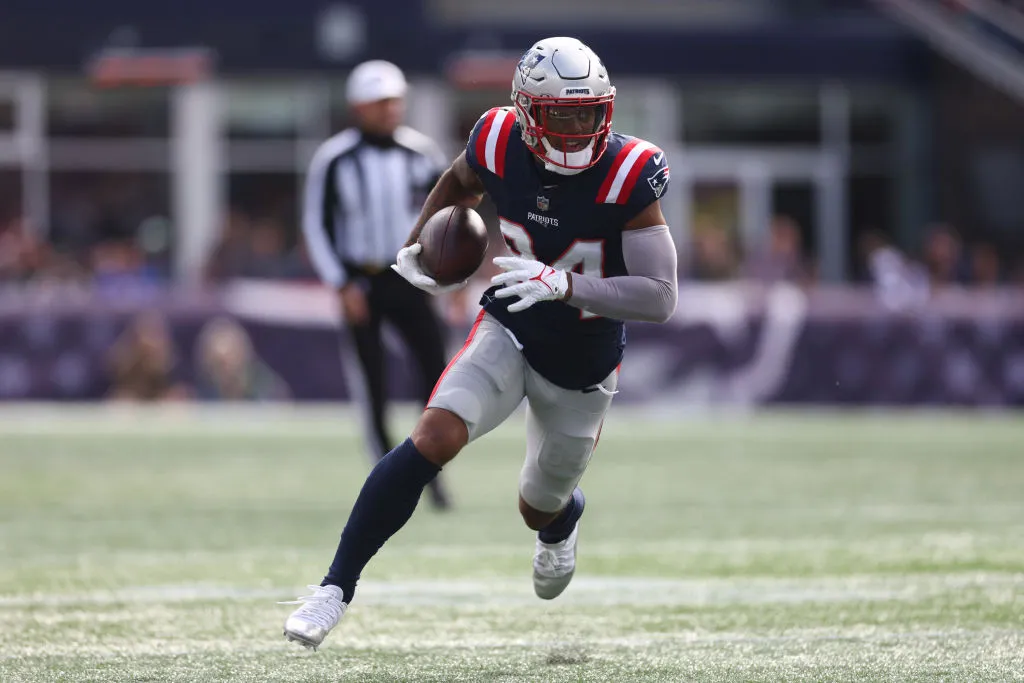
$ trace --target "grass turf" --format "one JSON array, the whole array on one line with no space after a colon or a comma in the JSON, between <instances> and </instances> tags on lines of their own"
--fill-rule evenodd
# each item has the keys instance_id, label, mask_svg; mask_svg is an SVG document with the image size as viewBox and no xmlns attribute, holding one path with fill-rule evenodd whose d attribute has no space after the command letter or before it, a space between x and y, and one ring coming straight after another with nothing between
<instances>
[{"instance_id":1,"label":"grass turf","mask_svg":"<svg viewBox=\"0 0 1024 683\"><path fill-rule=\"evenodd\" d=\"M632 410L613 410L583 485L588 497L576 579L564 596L550 603L534 598L529 579L533 537L518 518L515 502L523 445L520 417L469 448L448 470L458 509L441 516L425 505L368 567L351 611L317 654L282 640L280 628L291 607L279 605L320 580L350 506L368 469L355 423L347 414L285 409L210 412L43 409L0 411L0 681L822 681L1024 681L1024 420L963 414L772 414L656 420Z\"/></svg>"}]
</instances>

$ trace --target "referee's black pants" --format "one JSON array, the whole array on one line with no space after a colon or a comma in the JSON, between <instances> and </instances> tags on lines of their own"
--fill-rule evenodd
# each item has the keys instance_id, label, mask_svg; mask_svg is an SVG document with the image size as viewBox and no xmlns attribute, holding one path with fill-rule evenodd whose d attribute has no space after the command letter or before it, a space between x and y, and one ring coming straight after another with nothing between
<instances>
[{"instance_id":1,"label":"referee's black pants","mask_svg":"<svg viewBox=\"0 0 1024 683\"><path fill-rule=\"evenodd\" d=\"M432 306L430 295L410 284L391 269L371 270L347 263L347 270L352 278L364 283L369 313L367 322L356 325L347 322L363 375L364 395L354 397L361 401L369 421L367 426L371 450L379 461L396 446L386 423L387 394L386 390L385 349L381 332L382 322L386 320L397 330L416 365L419 375L418 389L422 404L426 404L436 382L444 371L447 358L444 327ZM433 504L440 509L447 508L450 501L440 474L431 483L428 490Z\"/></svg>"}]
</instances>

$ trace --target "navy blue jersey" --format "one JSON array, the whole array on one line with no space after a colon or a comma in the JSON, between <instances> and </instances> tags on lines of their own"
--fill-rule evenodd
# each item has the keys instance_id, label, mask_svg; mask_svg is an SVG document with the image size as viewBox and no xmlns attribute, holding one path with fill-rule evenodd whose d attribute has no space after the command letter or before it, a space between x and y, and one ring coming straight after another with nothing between
<instances>
[{"instance_id":1,"label":"navy blue jersey","mask_svg":"<svg viewBox=\"0 0 1024 683\"><path fill-rule=\"evenodd\" d=\"M611 132L604 156L592 167L571 177L545 171L522 140L519 126L511 108L494 108L484 114L474 127L466 148L466 160L476 172L496 206L503 238L511 252L561 269L596 277L627 276L622 250L622 230L625 224L662 195L670 175L663 151L644 140ZM544 301L518 313L509 313L506 307L517 299L495 299L493 286L482 296L481 305L516 336L530 365L547 379L566 389L585 389L603 380L620 364L625 344L623 321L596 316L562 302Z\"/></svg>"}]
</instances>

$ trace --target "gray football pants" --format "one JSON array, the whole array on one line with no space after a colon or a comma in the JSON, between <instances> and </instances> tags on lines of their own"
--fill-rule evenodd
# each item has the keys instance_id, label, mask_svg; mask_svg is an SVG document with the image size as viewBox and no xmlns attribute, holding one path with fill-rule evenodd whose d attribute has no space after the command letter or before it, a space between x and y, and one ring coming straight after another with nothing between
<instances>
[{"instance_id":1,"label":"gray football pants","mask_svg":"<svg viewBox=\"0 0 1024 683\"><path fill-rule=\"evenodd\" d=\"M602 424L617 384L617 370L612 372L600 385L604 390L591 389L587 392L561 388L546 380L528 365L517 342L508 330L488 314L482 313L461 351L455 356L441 377L427 406L446 409L458 415L467 425L470 442L488 433L508 418L525 398L528 404L526 419L527 448L519 485L520 495L532 507L543 512L557 512L566 504L586 469L598 440Z\"/></svg>"}]
</instances>

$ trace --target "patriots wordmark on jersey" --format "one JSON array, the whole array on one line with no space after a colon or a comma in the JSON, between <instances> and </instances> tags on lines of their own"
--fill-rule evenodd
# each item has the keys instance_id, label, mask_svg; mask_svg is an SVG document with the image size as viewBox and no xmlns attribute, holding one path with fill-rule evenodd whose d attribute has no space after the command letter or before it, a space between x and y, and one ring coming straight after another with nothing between
<instances>
[{"instance_id":1,"label":"patriots wordmark on jersey","mask_svg":"<svg viewBox=\"0 0 1024 683\"><path fill-rule=\"evenodd\" d=\"M645 140L610 132L606 151L595 165L578 174L566 176L545 171L523 141L514 113L508 108L492 108L476 124L466 147L466 159L480 178L497 209L502 235L511 252L561 269L595 277L627 276L622 249L622 229L626 223L663 195L669 181L669 170L663 150ZM530 365L555 384L570 389L584 389L602 380L620 363L625 343L624 325L621 321L600 317L558 301L541 302L520 313L507 312L510 299L496 299L491 288L483 295L482 306L516 336Z\"/></svg>"}]
</instances>

